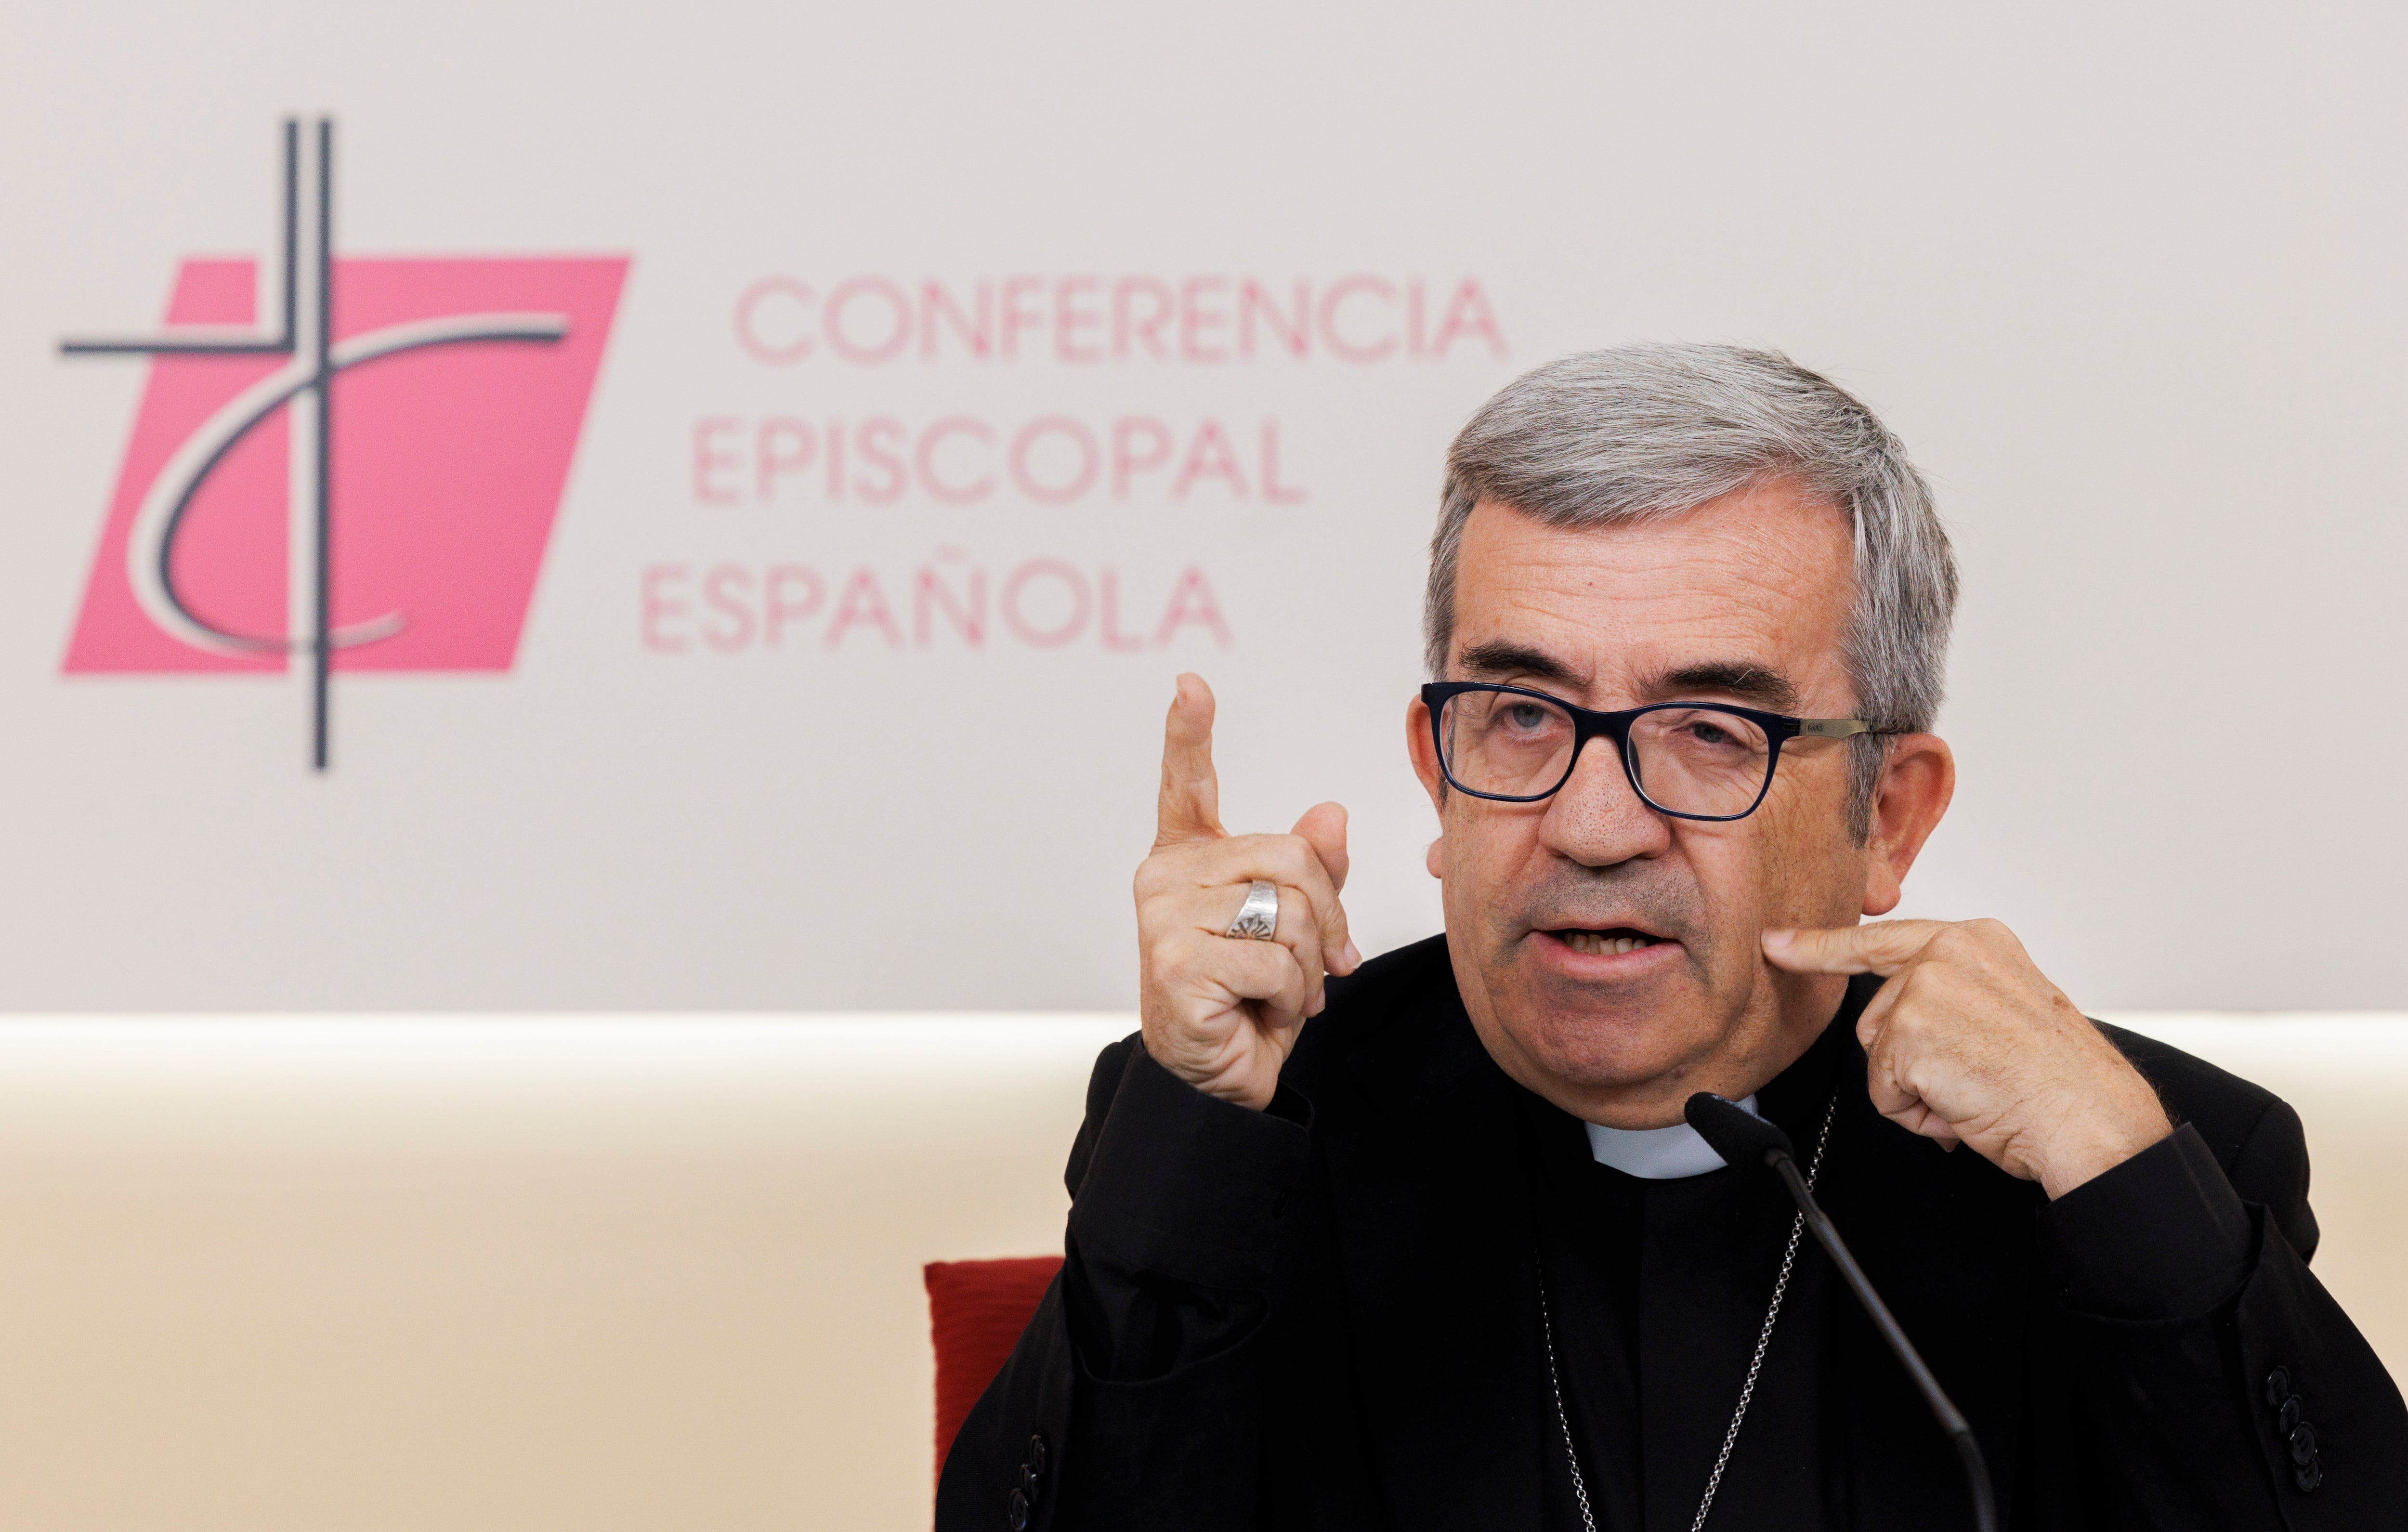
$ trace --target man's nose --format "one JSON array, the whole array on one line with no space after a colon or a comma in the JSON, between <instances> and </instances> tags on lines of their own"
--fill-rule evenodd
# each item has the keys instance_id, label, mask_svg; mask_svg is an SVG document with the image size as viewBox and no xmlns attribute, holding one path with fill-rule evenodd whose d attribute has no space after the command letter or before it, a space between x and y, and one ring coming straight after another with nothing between
<instances>
[{"instance_id":1,"label":"man's nose","mask_svg":"<svg viewBox=\"0 0 2408 1532\"><path fill-rule=\"evenodd\" d=\"M1551 800L1541 827L1541 838L1550 850L1582 865L1600 867L1663 853L1671 844L1668 819L1651 809L1632 788L1614 741L1598 737L1584 746L1570 776Z\"/></svg>"}]
</instances>

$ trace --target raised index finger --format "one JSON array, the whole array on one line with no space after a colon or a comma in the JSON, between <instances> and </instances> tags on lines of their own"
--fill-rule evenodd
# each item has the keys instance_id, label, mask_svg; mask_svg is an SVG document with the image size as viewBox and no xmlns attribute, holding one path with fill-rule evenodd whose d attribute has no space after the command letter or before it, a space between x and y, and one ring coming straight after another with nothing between
<instances>
[{"instance_id":1,"label":"raised index finger","mask_svg":"<svg viewBox=\"0 0 2408 1532\"><path fill-rule=\"evenodd\" d=\"M1875 973L1885 978L1896 974L1915 957L1946 923L1922 920L1899 920L1846 927L1764 932L1762 946L1768 961L1789 971L1838 974Z\"/></svg>"},{"instance_id":2,"label":"raised index finger","mask_svg":"<svg viewBox=\"0 0 2408 1532\"><path fill-rule=\"evenodd\" d=\"M1209 687L1198 675L1182 674L1167 718L1155 849L1181 842L1220 838L1226 834L1217 817L1217 780L1211 761L1211 737L1215 701Z\"/></svg>"}]
</instances>

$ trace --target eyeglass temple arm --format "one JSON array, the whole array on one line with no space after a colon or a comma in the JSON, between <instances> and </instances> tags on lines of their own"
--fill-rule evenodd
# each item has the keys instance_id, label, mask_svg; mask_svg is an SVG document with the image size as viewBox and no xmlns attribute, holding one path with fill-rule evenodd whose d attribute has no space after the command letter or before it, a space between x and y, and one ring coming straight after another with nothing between
<instances>
[{"instance_id":1,"label":"eyeglass temple arm","mask_svg":"<svg viewBox=\"0 0 2408 1532\"><path fill-rule=\"evenodd\" d=\"M1800 736L1831 738L1843 738L1872 732L1872 725L1863 721L1849 719L1802 719L1798 722Z\"/></svg>"}]
</instances>

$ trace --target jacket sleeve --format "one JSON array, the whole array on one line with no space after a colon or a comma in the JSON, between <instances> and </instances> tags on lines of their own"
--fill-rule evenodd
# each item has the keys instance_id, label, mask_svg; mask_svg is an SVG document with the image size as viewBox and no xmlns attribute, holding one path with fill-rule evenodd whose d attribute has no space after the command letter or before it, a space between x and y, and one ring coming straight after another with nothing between
<instances>
[{"instance_id":1,"label":"jacket sleeve","mask_svg":"<svg viewBox=\"0 0 2408 1532\"><path fill-rule=\"evenodd\" d=\"M2272 1100L2226 1167L2191 1125L2051 1204L2042 1212L2042 1247L2067 1302L2099 1457L2120 1499L2111 1525L2192 1532L2229 1527L2315 1532L2408 1527L2408 1408L2372 1350L2315 1277L2292 1238L2314 1241L2304 1137L2296 1112Z\"/></svg>"},{"instance_id":2,"label":"jacket sleeve","mask_svg":"<svg viewBox=\"0 0 2408 1532\"><path fill-rule=\"evenodd\" d=\"M963 1425L939 1478L936 1524L939 1532L1017 1532L1024 1527L1240 1528L1254 1518L1268 1283L1279 1248L1281 1218L1308 1157L1309 1108L1285 1087L1264 1113L1211 1098L1159 1068L1134 1037L1103 1051L1090 1083L1086 1113L1066 1173L1072 1198L1063 1267L1001 1371Z\"/></svg>"}]
</instances>

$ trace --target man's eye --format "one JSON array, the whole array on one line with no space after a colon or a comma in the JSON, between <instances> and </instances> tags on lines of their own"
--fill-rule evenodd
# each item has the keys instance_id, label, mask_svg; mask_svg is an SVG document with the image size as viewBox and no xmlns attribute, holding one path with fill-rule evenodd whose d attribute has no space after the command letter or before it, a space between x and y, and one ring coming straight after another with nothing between
<instances>
[{"instance_id":1,"label":"man's eye","mask_svg":"<svg viewBox=\"0 0 2408 1532\"><path fill-rule=\"evenodd\" d=\"M1507 710L1507 721L1514 727L1525 730L1536 730L1544 726L1548 719L1547 709L1535 704L1522 703L1511 706Z\"/></svg>"},{"instance_id":2,"label":"man's eye","mask_svg":"<svg viewBox=\"0 0 2408 1532\"><path fill-rule=\"evenodd\" d=\"M1698 722L1691 723L1689 732L1694 739L1700 744L1718 746L1734 742L1731 735L1721 725L1707 722Z\"/></svg>"}]
</instances>

